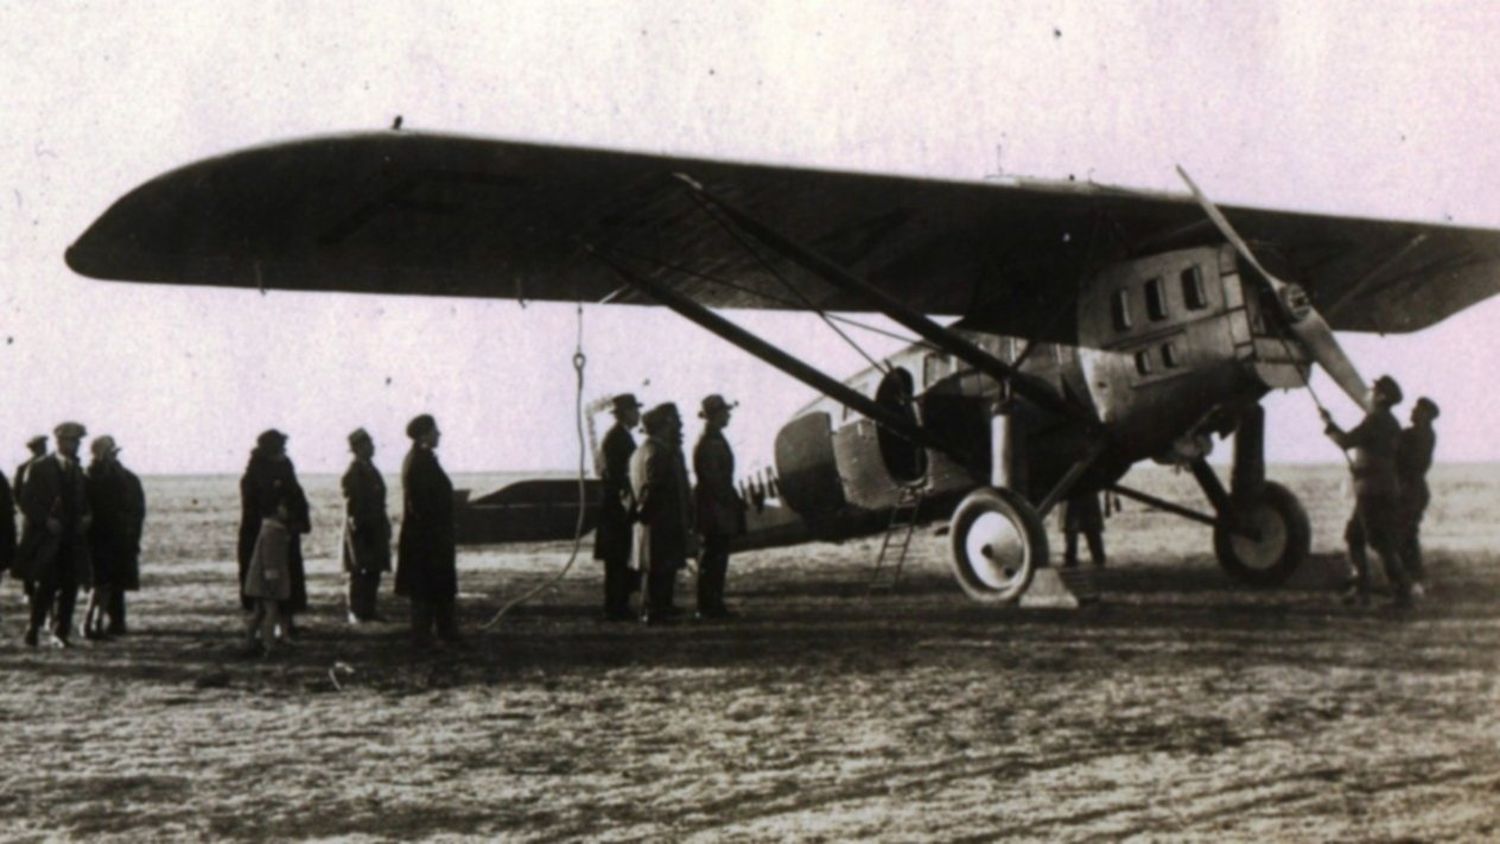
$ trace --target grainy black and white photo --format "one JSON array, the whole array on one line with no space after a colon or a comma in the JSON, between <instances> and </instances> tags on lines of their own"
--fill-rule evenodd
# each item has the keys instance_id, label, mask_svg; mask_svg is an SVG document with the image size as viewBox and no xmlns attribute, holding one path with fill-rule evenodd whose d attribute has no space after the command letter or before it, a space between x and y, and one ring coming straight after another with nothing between
<instances>
[{"instance_id":1,"label":"grainy black and white photo","mask_svg":"<svg viewBox=\"0 0 1500 844\"><path fill-rule=\"evenodd\" d=\"M0 805L0 841L1479 841L1500 838L1500 444L1495 431L1500 350L1500 6L1484 3L968 2L117 2L0 6Z\"/></svg>"}]
</instances>

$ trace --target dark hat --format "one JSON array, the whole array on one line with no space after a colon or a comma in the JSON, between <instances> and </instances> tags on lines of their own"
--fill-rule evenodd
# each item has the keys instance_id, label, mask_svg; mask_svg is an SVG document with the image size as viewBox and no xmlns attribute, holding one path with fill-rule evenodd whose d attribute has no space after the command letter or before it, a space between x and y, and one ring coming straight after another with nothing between
<instances>
[{"instance_id":1,"label":"dark hat","mask_svg":"<svg viewBox=\"0 0 1500 844\"><path fill-rule=\"evenodd\" d=\"M54 430L54 436L60 439L64 438L81 439L87 435L87 431L83 425L79 423L69 421L59 424Z\"/></svg>"},{"instance_id":2,"label":"dark hat","mask_svg":"<svg viewBox=\"0 0 1500 844\"><path fill-rule=\"evenodd\" d=\"M630 393L626 393L615 396L612 402L612 410L616 413L631 409L638 409L642 406L635 396Z\"/></svg>"},{"instance_id":3,"label":"dark hat","mask_svg":"<svg viewBox=\"0 0 1500 844\"><path fill-rule=\"evenodd\" d=\"M646 412L642 418L642 423L649 434L661 431L667 421L673 419L681 419L675 403L668 402L657 405Z\"/></svg>"},{"instance_id":4,"label":"dark hat","mask_svg":"<svg viewBox=\"0 0 1500 844\"><path fill-rule=\"evenodd\" d=\"M1385 397L1393 405L1402 403L1404 396L1399 385L1390 375L1382 375L1375 383L1373 388L1375 392Z\"/></svg>"},{"instance_id":5,"label":"dark hat","mask_svg":"<svg viewBox=\"0 0 1500 844\"><path fill-rule=\"evenodd\" d=\"M40 450L45 448L47 440L47 435L39 435L33 437L26 442L27 449L36 450Z\"/></svg>"},{"instance_id":6,"label":"dark hat","mask_svg":"<svg viewBox=\"0 0 1500 844\"><path fill-rule=\"evenodd\" d=\"M1424 396L1418 399L1414 407L1416 409L1424 409L1428 411L1435 420L1440 414L1440 408L1429 398Z\"/></svg>"},{"instance_id":7,"label":"dark hat","mask_svg":"<svg viewBox=\"0 0 1500 844\"><path fill-rule=\"evenodd\" d=\"M408 437L414 440L419 438L437 429L437 427L434 417L429 414L422 414L411 419L406 428L406 433Z\"/></svg>"},{"instance_id":8,"label":"dark hat","mask_svg":"<svg viewBox=\"0 0 1500 844\"><path fill-rule=\"evenodd\" d=\"M278 449L283 447L290 437L276 429L268 429L259 434L256 440L257 446L264 449Z\"/></svg>"},{"instance_id":9,"label":"dark hat","mask_svg":"<svg viewBox=\"0 0 1500 844\"><path fill-rule=\"evenodd\" d=\"M347 440L351 446L361 442L373 442L369 433L361 427L356 429L348 435Z\"/></svg>"},{"instance_id":10,"label":"dark hat","mask_svg":"<svg viewBox=\"0 0 1500 844\"><path fill-rule=\"evenodd\" d=\"M701 407L699 414L700 418L707 418L710 414L719 410L725 410L732 409L738 406L738 402L728 402L721 394L710 394L702 400Z\"/></svg>"},{"instance_id":11,"label":"dark hat","mask_svg":"<svg viewBox=\"0 0 1500 844\"><path fill-rule=\"evenodd\" d=\"M103 435L93 440L90 447L93 454L97 457L101 457L118 453L121 449L117 446L113 437L108 435Z\"/></svg>"}]
</instances>

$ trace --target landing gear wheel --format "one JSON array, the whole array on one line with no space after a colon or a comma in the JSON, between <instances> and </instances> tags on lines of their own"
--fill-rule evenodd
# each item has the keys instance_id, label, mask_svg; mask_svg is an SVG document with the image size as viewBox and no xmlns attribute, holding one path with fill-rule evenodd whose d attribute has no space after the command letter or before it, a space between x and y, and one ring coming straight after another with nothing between
<instances>
[{"instance_id":1,"label":"landing gear wheel","mask_svg":"<svg viewBox=\"0 0 1500 844\"><path fill-rule=\"evenodd\" d=\"M964 591L976 601L987 604L1003 604L1015 602L1028 589L1037 566L1044 564L1048 557L1047 535L1040 517L1023 496L1005 488L980 488L965 498L952 517L950 533L950 559L956 577Z\"/></svg>"},{"instance_id":2,"label":"landing gear wheel","mask_svg":"<svg viewBox=\"0 0 1500 844\"><path fill-rule=\"evenodd\" d=\"M1257 500L1242 507L1238 515L1248 527L1253 528L1257 534L1254 538L1233 533L1221 525L1214 529L1214 545L1219 562L1230 575L1252 586L1271 587L1282 585L1306 559L1309 553L1311 532L1308 517L1295 495L1283 486L1273 482L1265 482Z\"/></svg>"}]
</instances>

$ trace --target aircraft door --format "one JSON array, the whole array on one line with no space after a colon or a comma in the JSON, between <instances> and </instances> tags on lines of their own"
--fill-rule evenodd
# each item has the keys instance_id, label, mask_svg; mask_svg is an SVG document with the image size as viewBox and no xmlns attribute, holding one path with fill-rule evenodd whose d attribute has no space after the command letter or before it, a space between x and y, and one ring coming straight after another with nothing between
<instances>
[{"instance_id":1,"label":"aircraft door","mask_svg":"<svg viewBox=\"0 0 1500 844\"><path fill-rule=\"evenodd\" d=\"M893 479L899 483L913 483L922 479L927 469L926 453L924 448L901 437L881 426L877 426L876 435L883 463ZM876 402L896 413L916 427L919 423L914 402L914 388L913 377L909 371L900 367L893 367L878 384L875 398Z\"/></svg>"}]
</instances>

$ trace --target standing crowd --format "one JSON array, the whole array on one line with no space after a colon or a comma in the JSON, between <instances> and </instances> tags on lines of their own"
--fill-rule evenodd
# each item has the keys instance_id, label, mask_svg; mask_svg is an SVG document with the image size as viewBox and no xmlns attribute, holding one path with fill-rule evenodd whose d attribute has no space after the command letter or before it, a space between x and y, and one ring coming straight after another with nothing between
<instances>
[{"instance_id":1,"label":"standing crowd","mask_svg":"<svg viewBox=\"0 0 1500 844\"><path fill-rule=\"evenodd\" d=\"M604 613L609 620L626 620L637 617L646 624L668 623L685 614L674 602L677 573L686 567L688 558L697 558L696 615L701 620L729 618L734 614L724 601L731 538L745 530L746 507L734 483L734 455L723 433L735 406L716 393L703 398L699 413L704 428L692 454L696 488L689 481L683 449L683 422L675 403L663 403L643 413L635 396L625 393L614 398L612 412L616 421L605 437L596 463L603 484L595 543L595 557L604 564ZM640 424L647 438L638 446L631 432ZM631 594L642 592L638 612L631 610Z\"/></svg>"},{"instance_id":2,"label":"standing crowd","mask_svg":"<svg viewBox=\"0 0 1500 844\"><path fill-rule=\"evenodd\" d=\"M13 486L0 472L0 502L6 517L0 520L0 572L9 569L22 584L29 610L24 642L33 648L44 642L59 648L70 647L76 605L81 589L89 592L81 630L86 639L103 639L127 634L125 593L139 588L139 553L146 503L141 481L119 461L120 448L111 436L100 436L91 443L92 459L86 469L80 463L79 449L87 433L83 425L67 421L54 428L55 452L46 453L46 436L35 437L26 444L32 455L15 470ZM12 509L20 512L22 527L18 541Z\"/></svg>"}]
</instances>

